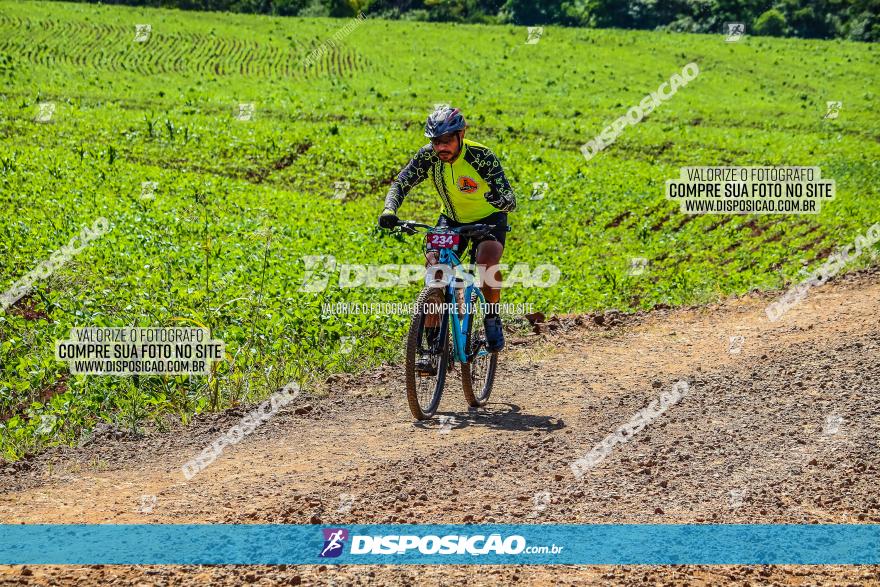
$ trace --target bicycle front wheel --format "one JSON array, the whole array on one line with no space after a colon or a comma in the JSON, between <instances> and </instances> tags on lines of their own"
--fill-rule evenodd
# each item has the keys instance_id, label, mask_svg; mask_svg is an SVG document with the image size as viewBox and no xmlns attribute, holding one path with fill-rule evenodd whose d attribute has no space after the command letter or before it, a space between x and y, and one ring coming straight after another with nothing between
<instances>
[{"instance_id":1,"label":"bicycle front wheel","mask_svg":"<svg viewBox=\"0 0 880 587\"><path fill-rule=\"evenodd\" d=\"M439 319L439 335L433 340L429 340L428 331L425 327L426 320L431 313L430 305L440 308L444 301L443 289L429 287L424 289L418 297L407 340L405 369L407 398L411 412L416 419L423 420L432 417L438 408L442 394L449 361L449 345L448 316L446 312L440 313L433 312Z\"/></svg>"}]
</instances>

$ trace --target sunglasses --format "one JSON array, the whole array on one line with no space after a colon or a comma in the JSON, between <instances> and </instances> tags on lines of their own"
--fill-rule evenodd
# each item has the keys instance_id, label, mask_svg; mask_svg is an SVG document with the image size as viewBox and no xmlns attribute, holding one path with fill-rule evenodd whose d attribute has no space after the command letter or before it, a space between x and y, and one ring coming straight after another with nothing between
<instances>
[{"instance_id":1,"label":"sunglasses","mask_svg":"<svg viewBox=\"0 0 880 587\"><path fill-rule=\"evenodd\" d=\"M434 145L442 144L452 142L453 138L458 135L455 133L450 133L436 137L430 139L431 144Z\"/></svg>"}]
</instances>

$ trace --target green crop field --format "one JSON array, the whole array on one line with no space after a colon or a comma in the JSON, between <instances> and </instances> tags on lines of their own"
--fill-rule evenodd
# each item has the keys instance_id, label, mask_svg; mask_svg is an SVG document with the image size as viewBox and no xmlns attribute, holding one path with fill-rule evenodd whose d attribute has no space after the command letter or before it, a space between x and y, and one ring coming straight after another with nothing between
<instances>
[{"instance_id":1,"label":"green crop field","mask_svg":"<svg viewBox=\"0 0 880 587\"><path fill-rule=\"evenodd\" d=\"M423 143L423 120L436 102L461 106L470 125L468 136L494 149L519 196L504 261L558 265L562 278L553 288L506 288L504 301L529 302L546 314L700 303L733 293L786 287L880 219L880 56L874 44L752 37L730 44L721 36L546 27L540 42L527 45L525 28L383 21L367 18L310 64L306 57L352 20L281 18L73 4L2 1L0 5L0 254L0 289L5 290L101 217L111 228L51 275L35 282L29 293L0 316L0 454L11 460L47 445L76 442L102 419L131 432L203 411L258 400L292 379L313 390L329 373L359 369L399 357L406 316L322 315L321 302L412 302L420 285L393 288L341 287L332 279L326 292L301 292L306 255L333 255L339 264L421 263L419 239L379 232L375 222L391 179ZM54 357L56 340L66 338L73 326L171 326L203 324L224 342L229 356L210 377L144 377L74 376ZM678 177L681 166L810 165L837 182L837 197L815 215L684 215L664 195L664 180ZM579 148L689 62L699 64L699 76L588 162ZM427 182L413 191L400 216L431 222L440 210L436 196ZM838 119L825 119L826 101L843 101ZM629 275L630 258L650 260L642 275ZM549 184L543 199L529 199L534 181ZM134 40L139 23L152 27L146 43ZM240 104L253 104L252 119L242 120ZM878 262L864 254L848 269ZM343 337L355 337L352 351L342 348ZM337 182L349 182L341 200Z\"/></svg>"}]
</instances>

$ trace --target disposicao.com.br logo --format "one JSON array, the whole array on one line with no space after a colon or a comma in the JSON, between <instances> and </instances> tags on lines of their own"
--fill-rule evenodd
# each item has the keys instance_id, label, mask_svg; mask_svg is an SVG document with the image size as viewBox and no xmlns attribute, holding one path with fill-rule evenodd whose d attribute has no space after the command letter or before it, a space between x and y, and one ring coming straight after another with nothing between
<instances>
[{"instance_id":1,"label":"disposicao.com.br logo","mask_svg":"<svg viewBox=\"0 0 880 587\"><path fill-rule=\"evenodd\" d=\"M427 535L423 536L411 535L352 535L349 555L403 555L414 549L423 555L493 555L546 554L560 554L564 548L555 544L548 546L528 546L524 537L520 535L512 535L504 537L500 534L494 533L487 535ZM319 557L338 557L344 551L344 544L349 536L347 530L335 528L322 530L324 537L324 545Z\"/></svg>"}]
</instances>

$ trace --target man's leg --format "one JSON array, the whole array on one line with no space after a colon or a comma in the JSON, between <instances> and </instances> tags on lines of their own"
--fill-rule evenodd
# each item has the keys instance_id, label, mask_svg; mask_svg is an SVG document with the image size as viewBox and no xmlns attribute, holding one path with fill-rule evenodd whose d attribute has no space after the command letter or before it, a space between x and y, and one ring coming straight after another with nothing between
<instances>
[{"instance_id":1,"label":"man's leg","mask_svg":"<svg viewBox=\"0 0 880 587\"><path fill-rule=\"evenodd\" d=\"M435 313L431 313L425 317L425 328L436 329L439 325L439 314ZM426 261L425 263L426 269L439 263L439 251L428 251L426 254ZM436 282L443 278L443 272L439 270L434 273L433 278Z\"/></svg>"},{"instance_id":2,"label":"man's leg","mask_svg":"<svg viewBox=\"0 0 880 587\"><path fill-rule=\"evenodd\" d=\"M435 309L425 316L424 329L424 336L423 341L429 349L436 344L439 335L440 327L440 315ZM433 376L437 374L436 366L438 361L430 355L417 356L416 369L420 374ZM428 251L426 254L426 276L429 268L439 263L439 252L435 251ZM437 270L432 277L436 282L444 277L442 270Z\"/></svg>"},{"instance_id":3,"label":"man's leg","mask_svg":"<svg viewBox=\"0 0 880 587\"><path fill-rule=\"evenodd\" d=\"M426 333L429 335L428 340L433 340L439 329L440 313L433 312L425 317L425 323ZM439 264L439 260L440 254L439 250L427 250L425 254L425 265L426 269ZM450 225L450 219L441 214L437 221L437 228L445 228ZM437 270L432 277L435 283L439 282L444 276L442 270Z\"/></svg>"},{"instance_id":4,"label":"man's leg","mask_svg":"<svg viewBox=\"0 0 880 587\"><path fill-rule=\"evenodd\" d=\"M476 261L479 269L482 286L481 289L486 302L490 304L498 304L500 300L502 277L501 272L498 266L502 257L504 248L502 244L496 241L487 241L482 242L477 246L476 255Z\"/></svg>"},{"instance_id":5,"label":"man's leg","mask_svg":"<svg viewBox=\"0 0 880 587\"><path fill-rule=\"evenodd\" d=\"M500 300L502 277L499 265L503 252L504 247L500 242L487 240L478 244L476 251L476 259L482 284L481 289L488 307L485 314L485 326L489 351L499 351L504 347L503 332L500 318L498 314L498 305Z\"/></svg>"}]
</instances>

